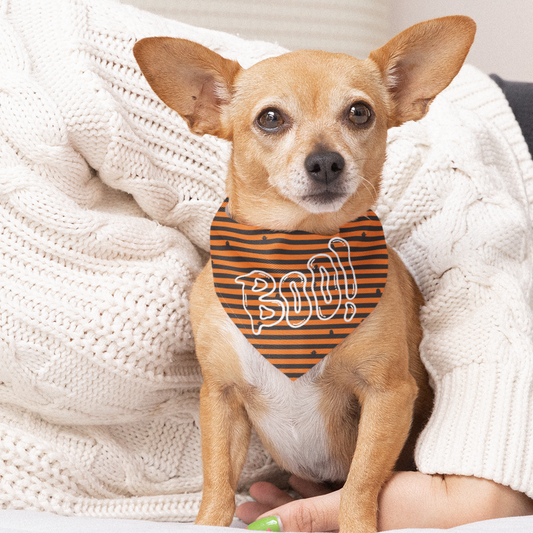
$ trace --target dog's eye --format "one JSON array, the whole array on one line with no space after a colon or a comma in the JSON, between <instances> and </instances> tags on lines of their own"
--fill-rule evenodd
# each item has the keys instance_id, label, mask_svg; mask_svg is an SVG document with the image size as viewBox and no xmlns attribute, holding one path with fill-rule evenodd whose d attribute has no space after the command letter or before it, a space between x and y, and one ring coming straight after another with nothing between
<instances>
[{"instance_id":1,"label":"dog's eye","mask_svg":"<svg viewBox=\"0 0 533 533\"><path fill-rule=\"evenodd\" d=\"M282 114L276 109L271 108L265 110L259 115L257 119L257 123L261 129L272 132L280 128L284 124L284 120Z\"/></svg>"},{"instance_id":2,"label":"dog's eye","mask_svg":"<svg viewBox=\"0 0 533 533\"><path fill-rule=\"evenodd\" d=\"M371 109L364 103L359 102L352 105L349 110L349 118L352 123L358 126L367 124L370 120L372 115Z\"/></svg>"}]
</instances>

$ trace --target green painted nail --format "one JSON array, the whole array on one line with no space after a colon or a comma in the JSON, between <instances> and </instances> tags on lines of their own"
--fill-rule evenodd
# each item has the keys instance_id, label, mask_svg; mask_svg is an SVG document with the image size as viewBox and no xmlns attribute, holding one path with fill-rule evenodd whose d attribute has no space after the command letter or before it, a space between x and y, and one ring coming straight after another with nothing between
<instances>
[{"instance_id":1,"label":"green painted nail","mask_svg":"<svg viewBox=\"0 0 533 533\"><path fill-rule=\"evenodd\" d=\"M246 529L250 530L279 532L282 531L279 518L275 516L269 516L256 521L248 525Z\"/></svg>"}]
</instances>

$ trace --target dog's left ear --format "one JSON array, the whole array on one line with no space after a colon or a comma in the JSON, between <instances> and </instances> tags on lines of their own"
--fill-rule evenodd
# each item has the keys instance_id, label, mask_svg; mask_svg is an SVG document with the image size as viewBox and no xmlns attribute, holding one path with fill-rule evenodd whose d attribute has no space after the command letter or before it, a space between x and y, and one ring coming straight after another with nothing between
<instances>
[{"instance_id":1,"label":"dog's left ear","mask_svg":"<svg viewBox=\"0 0 533 533\"><path fill-rule=\"evenodd\" d=\"M143 38L135 44L133 51L135 58L152 89L160 97L163 102L176 111L186 120L191 131L199 135L210 134L227 139L230 134L224 130L221 120L221 108L230 102L234 78L241 68L237 62L225 58L198 43L182 39L163 37Z\"/></svg>"},{"instance_id":2,"label":"dog's left ear","mask_svg":"<svg viewBox=\"0 0 533 533\"><path fill-rule=\"evenodd\" d=\"M370 53L369 58L377 64L384 78L384 81L392 96L393 108L388 126L397 126L409 120L418 120L426 114L430 104L437 94L447 87L459 71L473 42L476 30L476 24L471 18L464 16L450 16L419 23L403 31L382 47Z\"/></svg>"}]
</instances>

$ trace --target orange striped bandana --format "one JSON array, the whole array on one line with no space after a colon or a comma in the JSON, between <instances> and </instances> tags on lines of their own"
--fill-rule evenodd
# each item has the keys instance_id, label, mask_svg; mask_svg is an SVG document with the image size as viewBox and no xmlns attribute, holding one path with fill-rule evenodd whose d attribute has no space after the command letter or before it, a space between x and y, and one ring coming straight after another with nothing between
<instances>
[{"instance_id":1,"label":"orange striped bandana","mask_svg":"<svg viewBox=\"0 0 533 533\"><path fill-rule=\"evenodd\" d=\"M336 235L326 236L299 231L293 232L278 232L237 223L226 212L227 198L218 211L211 226L211 253L215 290L226 312L248 340L267 360L292 380L296 380L321 360L365 319L377 305L386 283L388 264L388 254L382 226L376 214L370 210L363 216L343 226Z\"/></svg>"}]
</instances>

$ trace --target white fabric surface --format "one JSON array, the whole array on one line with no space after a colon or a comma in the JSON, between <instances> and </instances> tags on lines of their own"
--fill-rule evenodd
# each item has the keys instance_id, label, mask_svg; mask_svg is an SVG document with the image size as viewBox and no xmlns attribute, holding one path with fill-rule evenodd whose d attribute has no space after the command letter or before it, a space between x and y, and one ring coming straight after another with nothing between
<instances>
[{"instance_id":1,"label":"white fabric surface","mask_svg":"<svg viewBox=\"0 0 533 533\"><path fill-rule=\"evenodd\" d=\"M92 533L96 532L101 533L220 533L227 532L227 528L204 526L182 523L165 523L134 520L100 519L81 517L64 517L46 513L40 513L28 511L0 511L0 533ZM465 533L530 533L533 529L533 516L491 520L469 524L446 530L429 528L423 529L411 529L393 530L405 533L434 533L444 531L455 531ZM244 528L244 524L240 523L232 527Z\"/></svg>"}]
</instances>

